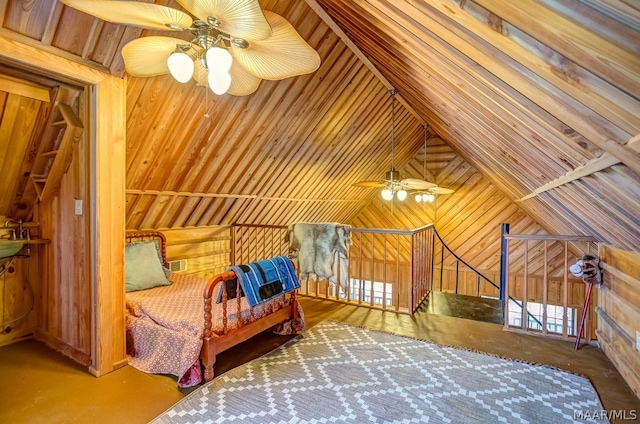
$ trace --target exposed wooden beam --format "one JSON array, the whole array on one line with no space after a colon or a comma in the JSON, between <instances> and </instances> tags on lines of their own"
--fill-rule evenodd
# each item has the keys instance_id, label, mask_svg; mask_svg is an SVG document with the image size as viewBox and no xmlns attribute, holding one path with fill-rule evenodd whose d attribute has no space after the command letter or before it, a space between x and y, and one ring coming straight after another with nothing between
<instances>
[{"instance_id":1,"label":"exposed wooden beam","mask_svg":"<svg viewBox=\"0 0 640 424\"><path fill-rule=\"evenodd\" d=\"M44 46L38 41L4 28L0 28L0 57L6 57L11 61L28 67L26 68L31 70L34 66L27 66L31 63L39 63L42 67L46 69L48 63L59 58L65 61L69 66L65 73L60 75L61 81L66 82L76 79L81 80L83 76L93 70L95 71L95 80L100 81L104 78L103 74L108 74L110 70L106 67L90 60L83 60L81 57L52 46ZM26 46L30 48L26 50L20 46Z\"/></svg>"},{"instance_id":2,"label":"exposed wooden beam","mask_svg":"<svg viewBox=\"0 0 640 424\"><path fill-rule=\"evenodd\" d=\"M269 201L307 202L335 202L339 203L346 202L361 202L361 199L319 199L301 198L260 196L256 195L238 194L223 194L213 193L191 192L179 192L171 191L149 190L127 189L125 194L142 195L167 196L207 198L234 198L255 199Z\"/></svg>"},{"instance_id":3,"label":"exposed wooden beam","mask_svg":"<svg viewBox=\"0 0 640 424\"><path fill-rule=\"evenodd\" d=\"M50 102L49 92L48 88L37 85L33 83L9 76L5 75L0 75L0 91L4 91L13 94L45 102Z\"/></svg>"},{"instance_id":4,"label":"exposed wooden beam","mask_svg":"<svg viewBox=\"0 0 640 424\"><path fill-rule=\"evenodd\" d=\"M231 194L206 193L200 192L181 192L171 191L149 190L130 189L126 189L126 194L142 195L165 196L193 197L204 198L243 198L252 199L258 197L255 195Z\"/></svg>"},{"instance_id":5,"label":"exposed wooden beam","mask_svg":"<svg viewBox=\"0 0 640 424\"><path fill-rule=\"evenodd\" d=\"M81 57L85 60L87 60L89 56L93 51L98 40L100 34L103 28L105 22L100 19L96 18L94 21L82 52ZM115 44L115 42L110 42L111 45Z\"/></svg>"},{"instance_id":6,"label":"exposed wooden beam","mask_svg":"<svg viewBox=\"0 0 640 424\"><path fill-rule=\"evenodd\" d=\"M395 88L375 66L370 60L355 44L339 26L318 3L317 0L304 0L309 6L334 32L360 60L376 77L387 89L391 89ZM399 93L395 97L398 101L406 109L423 125L426 123L422 117L405 101Z\"/></svg>"},{"instance_id":7,"label":"exposed wooden beam","mask_svg":"<svg viewBox=\"0 0 640 424\"><path fill-rule=\"evenodd\" d=\"M56 1L50 11L49 17L47 21L47 25L45 28L41 38L41 43L45 45L50 46L57 29L61 16L64 5L60 2Z\"/></svg>"},{"instance_id":8,"label":"exposed wooden beam","mask_svg":"<svg viewBox=\"0 0 640 424\"><path fill-rule=\"evenodd\" d=\"M517 200L519 202L532 198L542 193L599 171L620 163L620 160L606 152L599 157L588 162L583 165L578 167L562 176L538 188L531 193ZM627 146L637 152L640 152L640 133L627 142Z\"/></svg>"}]
</instances>

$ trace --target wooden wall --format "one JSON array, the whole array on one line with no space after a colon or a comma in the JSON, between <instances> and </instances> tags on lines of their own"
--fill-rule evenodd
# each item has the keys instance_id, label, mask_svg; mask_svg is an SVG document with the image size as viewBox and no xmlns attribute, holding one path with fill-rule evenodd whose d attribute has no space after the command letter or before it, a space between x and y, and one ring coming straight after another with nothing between
<instances>
[{"instance_id":1,"label":"wooden wall","mask_svg":"<svg viewBox=\"0 0 640 424\"><path fill-rule=\"evenodd\" d=\"M640 397L640 353L638 349L638 343L640 328L640 254L619 249L606 245L600 245L599 256L604 269L604 281L602 286L598 291L598 326L597 335L603 350L635 393Z\"/></svg>"},{"instance_id":2,"label":"wooden wall","mask_svg":"<svg viewBox=\"0 0 640 424\"><path fill-rule=\"evenodd\" d=\"M404 202L388 202L381 199L379 193L375 193L371 202L351 221L355 227L409 229L432 223L446 244L459 256L476 269L490 273L499 271L501 228L502 223L509 223L513 234L546 234L545 230L479 172L439 138L435 137L429 140L427 148L427 179L441 186L455 190L451 195L437 195L434 203L416 203L411 193ZM403 177L423 178L424 148L400 170ZM515 265L511 272L523 273L523 249L517 244L512 244L511 258ZM560 256L562 250L559 246L552 248L548 259L554 263L552 268L556 273L564 258ZM539 273L542 268L541 254L531 254L529 268ZM455 266L455 258L445 251L444 268ZM441 251L437 242L435 258L439 268Z\"/></svg>"},{"instance_id":3,"label":"wooden wall","mask_svg":"<svg viewBox=\"0 0 640 424\"><path fill-rule=\"evenodd\" d=\"M38 303L39 315L37 336L85 365L91 364L92 344L92 262L90 231L91 223L90 214L91 200L90 171L91 173L89 137L85 137L76 147L70 166L63 178L58 195L47 201L41 203L35 218L41 225L42 237L51 241L43 249L41 290L42 294ZM83 215L75 215L75 199L83 201ZM86 116L85 105L76 104L74 108L77 115ZM84 103L86 98L82 97Z\"/></svg>"},{"instance_id":4,"label":"wooden wall","mask_svg":"<svg viewBox=\"0 0 640 424\"><path fill-rule=\"evenodd\" d=\"M186 270L181 272L207 279L218 273L225 271L231 264L230 260L231 248L231 228L222 226L214 226L210 227L204 227L180 229L167 229L161 230L167 238L167 261L177 261L181 260L186 262Z\"/></svg>"}]
</instances>

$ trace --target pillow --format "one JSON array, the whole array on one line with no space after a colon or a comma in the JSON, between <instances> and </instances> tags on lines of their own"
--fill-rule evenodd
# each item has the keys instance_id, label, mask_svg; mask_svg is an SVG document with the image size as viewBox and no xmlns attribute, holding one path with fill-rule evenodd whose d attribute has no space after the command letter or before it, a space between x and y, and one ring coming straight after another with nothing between
<instances>
[{"instance_id":1,"label":"pillow","mask_svg":"<svg viewBox=\"0 0 640 424\"><path fill-rule=\"evenodd\" d=\"M158 243L154 242L153 241L154 246L155 246L158 257L164 273L167 277L172 271L169 268L165 267Z\"/></svg>"},{"instance_id":2,"label":"pillow","mask_svg":"<svg viewBox=\"0 0 640 424\"><path fill-rule=\"evenodd\" d=\"M125 281L126 285L125 290L129 292L148 289L160 286L167 286L173 283L166 278L158 252L155 241L129 243L125 249Z\"/></svg>"}]
</instances>

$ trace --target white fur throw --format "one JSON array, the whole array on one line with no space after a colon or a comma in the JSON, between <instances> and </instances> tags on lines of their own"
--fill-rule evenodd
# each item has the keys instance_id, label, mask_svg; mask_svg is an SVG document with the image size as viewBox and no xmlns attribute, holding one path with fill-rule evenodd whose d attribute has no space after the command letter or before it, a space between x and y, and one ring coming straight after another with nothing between
<instances>
[{"instance_id":1,"label":"white fur throw","mask_svg":"<svg viewBox=\"0 0 640 424\"><path fill-rule=\"evenodd\" d=\"M348 251L351 241L350 226L337 223L310 223L300 222L289 225L286 240L290 242L289 256L295 264L298 271L303 279L308 274L314 274L321 278L326 278L333 286L337 283L345 290L347 286L348 262ZM338 268L340 281L338 283Z\"/></svg>"}]
</instances>

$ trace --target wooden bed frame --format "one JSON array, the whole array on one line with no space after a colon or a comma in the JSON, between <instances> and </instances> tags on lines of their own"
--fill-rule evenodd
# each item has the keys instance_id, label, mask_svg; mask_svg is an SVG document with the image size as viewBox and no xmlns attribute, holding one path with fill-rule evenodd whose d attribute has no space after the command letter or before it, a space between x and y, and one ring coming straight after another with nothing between
<instances>
[{"instance_id":1,"label":"wooden bed frame","mask_svg":"<svg viewBox=\"0 0 640 424\"><path fill-rule=\"evenodd\" d=\"M218 354L242 342L275 325L292 318L299 319L296 291L285 294L288 298L289 304L283 308L262 317L255 318L251 309L251 320L247 322L239 321L237 328L229 330L228 325L228 316L227 281L237 280L236 292L240 292L240 284L234 273L230 271L221 273L214 276L207 281L204 291L204 319L203 342L200 358L204 368L204 380L207 382L213 379L214 375L213 368ZM158 245L164 266L169 267L166 258L166 238L161 232L153 231L145 232L127 232L126 237L126 242L147 241L155 241ZM221 335L214 334L212 330L212 310L214 298L218 294L213 292L215 287L219 282L223 282L222 306L223 310L223 330ZM237 310L240 310L241 297L237 296Z\"/></svg>"}]
</instances>

